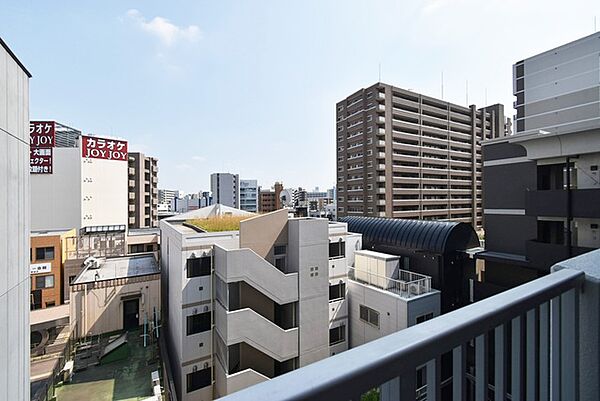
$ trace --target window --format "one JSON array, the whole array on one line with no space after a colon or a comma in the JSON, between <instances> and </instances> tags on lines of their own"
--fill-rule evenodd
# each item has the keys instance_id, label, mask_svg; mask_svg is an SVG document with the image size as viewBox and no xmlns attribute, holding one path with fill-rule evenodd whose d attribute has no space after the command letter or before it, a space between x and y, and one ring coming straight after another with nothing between
<instances>
[{"instance_id":1,"label":"window","mask_svg":"<svg viewBox=\"0 0 600 401\"><path fill-rule=\"evenodd\" d=\"M206 276L211 274L211 256L204 256L197 258L191 258L187 260L187 278L191 278L195 277Z\"/></svg>"},{"instance_id":2,"label":"window","mask_svg":"<svg viewBox=\"0 0 600 401\"><path fill-rule=\"evenodd\" d=\"M275 260L275 267L279 269L280 271L284 271L286 267L286 260L285 256L281 256L283 257L276 257Z\"/></svg>"},{"instance_id":3,"label":"window","mask_svg":"<svg viewBox=\"0 0 600 401\"><path fill-rule=\"evenodd\" d=\"M186 375L187 387L187 391L188 393L202 388L208 386L212 383L212 376L211 367L193 372Z\"/></svg>"},{"instance_id":4,"label":"window","mask_svg":"<svg viewBox=\"0 0 600 401\"><path fill-rule=\"evenodd\" d=\"M187 335L191 335L206 331L208 331L211 327L211 312L207 312L198 314L187 316Z\"/></svg>"},{"instance_id":5,"label":"window","mask_svg":"<svg viewBox=\"0 0 600 401\"><path fill-rule=\"evenodd\" d=\"M360 319L374 326L379 328L379 312L375 311L375 310L363 305L359 305L360 311Z\"/></svg>"},{"instance_id":6,"label":"window","mask_svg":"<svg viewBox=\"0 0 600 401\"><path fill-rule=\"evenodd\" d=\"M53 301L48 301L47 303L46 301L46 305L47 309L49 307L51 307L55 306L55 302Z\"/></svg>"},{"instance_id":7,"label":"window","mask_svg":"<svg viewBox=\"0 0 600 401\"><path fill-rule=\"evenodd\" d=\"M130 253L140 253L144 252L144 245L142 244L137 244L135 245L130 245Z\"/></svg>"},{"instance_id":8,"label":"window","mask_svg":"<svg viewBox=\"0 0 600 401\"><path fill-rule=\"evenodd\" d=\"M47 275L43 276L39 276L35 277L36 289L51 288L55 287L54 286L54 275Z\"/></svg>"},{"instance_id":9,"label":"window","mask_svg":"<svg viewBox=\"0 0 600 401\"><path fill-rule=\"evenodd\" d=\"M75 279L76 277L76 275L71 275L70 277L69 275L68 281L69 285L71 285Z\"/></svg>"},{"instance_id":10,"label":"window","mask_svg":"<svg viewBox=\"0 0 600 401\"><path fill-rule=\"evenodd\" d=\"M336 242L330 242L329 247L329 258L345 257L345 242L343 241L338 241Z\"/></svg>"},{"instance_id":11,"label":"window","mask_svg":"<svg viewBox=\"0 0 600 401\"><path fill-rule=\"evenodd\" d=\"M336 285L330 285L329 288L329 299L330 301L334 300L343 299L345 298L345 283L340 283Z\"/></svg>"},{"instance_id":12,"label":"window","mask_svg":"<svg viewBox=\"0 0 600 401\"><path fill-rule=\"evenodd\" d=\"M274 255L276 256L281 255L285 255L287 252L287 246L285 245L275 245L274 248Z\"/></svg>"},{"instance_id":13,"label":"window","mask_svg":"<svg viewBox=\"0 0 600 401\"><path fill-rule=\"evenodd\" d=\"M433 313L428 313L418 316L416 319L416 324L418 324L424 322L433 318Z\"/></svg>"},{"instance_id":14,"label":"window","mask_svg":"<svg viewBox=\"0 0 600 401\"><path fill-rule=\"evenodd\" d=\"M334 345L345 341L345 325L342 325L337 327L329 329L329 345Z\"/></svg>"},{"instance_id":15,"label":"window","mask_svg":"<svg viewBox=\"0 0 600 401\"><path fill-rule=\"evenodd\" d=\"M54 259L54 247L44 247L40 248L36 248L36 260L50 260Z\"/></svg>"}]
</instances>

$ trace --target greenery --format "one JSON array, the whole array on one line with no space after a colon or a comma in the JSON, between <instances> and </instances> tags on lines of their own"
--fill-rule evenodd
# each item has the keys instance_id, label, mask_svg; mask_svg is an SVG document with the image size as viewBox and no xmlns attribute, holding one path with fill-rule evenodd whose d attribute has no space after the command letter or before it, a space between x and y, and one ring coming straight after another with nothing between
<instances>
[{"instance_id":1,"label":"greenery","mask_svg":"<svg viewBox=\"0 0 600 401\"><path fill-rule=\"evenodd\" d=\"M239 229L241 221L250 217L244 216L223 215L221 216L212 217L204 219L195 219L187 220L186 223L193 225L207 232L235 231Z\"/></svg>"},{"instance_id":2,"label":"greenery","mask_svg":"<svg viewBox=\"0 0 600 401\"><path fill-rule=\"evenodd\" d=\"M367 392L361 396L361 401L379 401L380 399L380 393L379 388L375 388L377 389L372 389Z\"/></svg>"}]
</instances>

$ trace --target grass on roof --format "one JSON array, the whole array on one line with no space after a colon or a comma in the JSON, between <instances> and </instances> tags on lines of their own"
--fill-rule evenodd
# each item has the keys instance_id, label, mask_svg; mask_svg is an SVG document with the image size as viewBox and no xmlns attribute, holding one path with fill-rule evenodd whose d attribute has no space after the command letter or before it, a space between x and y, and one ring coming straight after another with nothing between
<instances>
[{"instance_id":1,"label":"grass on roof","mask_svg":"<svg viewBox=\"0 0 600 401\"><path fill-rule=\"evenodd\" d=\"M222 215L224 216L219 216L202 219L191 219L186 221L186 223L193 225L207 232L235 231L239 230L240 226L240 221L247 219L252 216L242 216Z\"/></svg>"}]
</instances>

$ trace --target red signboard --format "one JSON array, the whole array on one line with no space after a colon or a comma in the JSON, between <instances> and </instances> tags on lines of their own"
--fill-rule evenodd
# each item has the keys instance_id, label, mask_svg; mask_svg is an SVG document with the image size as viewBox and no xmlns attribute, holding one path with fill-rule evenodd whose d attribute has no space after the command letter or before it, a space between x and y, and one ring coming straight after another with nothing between
<instances>
[{"instance_id":1,"label":"red signboard","mask_svg":"<svg viewBox=\"0 0 600 401\"><path fill-rule=\"evenodd\" d=\"M35 174L52 174L52 165L53 167L52 158L53 148L35 148L31 147L30 150L30 173Z\"/></svg>"},{"instance_id":2,"label":"red signboard","mask_svg":"<svg viewBox=\"0 0 600 401\"><path fill-rule=\"evenodd\" d=\"M52 149L55 145L55 122L51 121L32 121L30 124L30 173L35 174L52 174L53 161L52 156L53 151Z\"/></svg>"},{"instance_id":3,"label":"red signboard","mask_svg":"<svg viewBox=\"0 0 600 401\"><path fill-rule=\"evenodd\" d=\"M108 139L96 137L83 136L81 137L82 145L82 156L86 158L92 158L110 160L114 160L127 161L128 159L127 142L118 140Z\"/></svg>"},{"instance_id":4,"label":"red signboard","mask_svg":"<svg viewBox=\"0 0 600 401\"><path fill-rule=\"evenodd\" d=\"M51 121L31 121L30 124L30 147L55 147L55 122Z\"/></svg>"}]
</instances>

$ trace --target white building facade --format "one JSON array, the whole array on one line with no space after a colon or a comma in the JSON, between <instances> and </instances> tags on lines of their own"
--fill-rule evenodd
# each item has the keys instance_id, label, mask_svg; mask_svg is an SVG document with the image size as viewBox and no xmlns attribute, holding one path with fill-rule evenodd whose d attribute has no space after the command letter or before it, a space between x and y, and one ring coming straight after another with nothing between
<instances>
[{"instance_id":1,"label":"white building facade","mask_svg":"<svg viewBox=\"0 0 600 401\"><path fill-rule=\"evenodd\" d=\"M165 294L164 310L168 310L168 339L175 382L180 400L212 400L348 349L348 311L346 283L348 268L354 249L361 248L361 235L348 234L344 223L329 224L326 219L290 218L286 209L242 220L239 231L209 233L199 232L172 219L161 220L162 271Z\"/></svg>"},{"instance_id":2,"label":"white building facade","mask_svg":"<svg viewBox=\"0 0 600 401\"><path fill-rule=\"evenodd\" d=\"M29 121L29 73L4 42L0 38L0 189L0 236L0 328L0 400L26 400L30 399L29 348L30 329L29 324L29 291L30 287L29 264L30 201L29 184L29 158L30 148Z\"/></svg>"}]
</instances>

